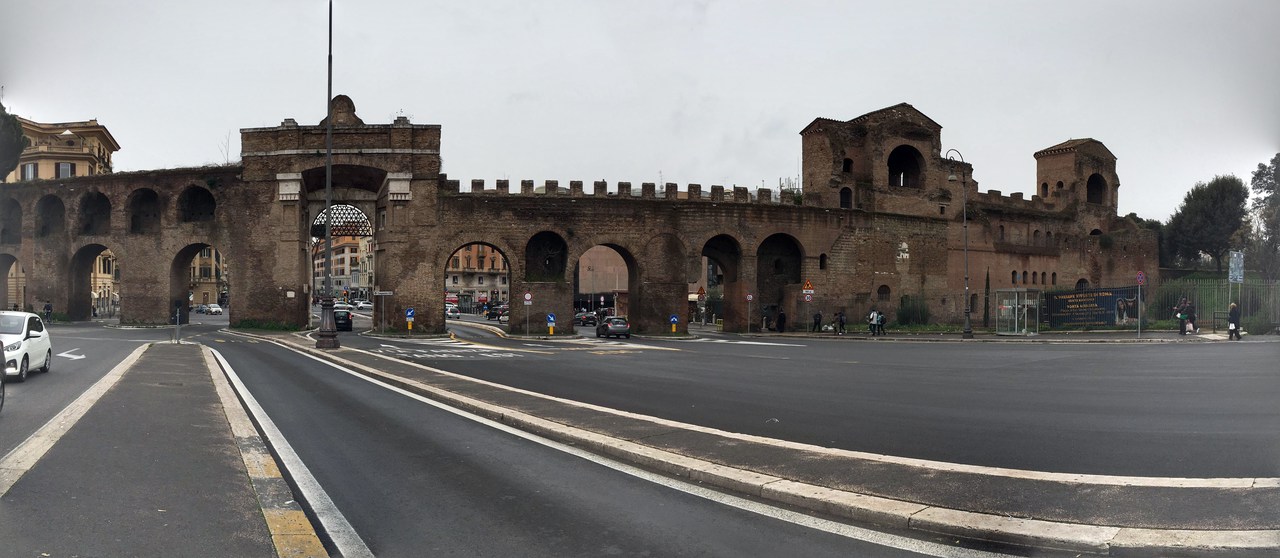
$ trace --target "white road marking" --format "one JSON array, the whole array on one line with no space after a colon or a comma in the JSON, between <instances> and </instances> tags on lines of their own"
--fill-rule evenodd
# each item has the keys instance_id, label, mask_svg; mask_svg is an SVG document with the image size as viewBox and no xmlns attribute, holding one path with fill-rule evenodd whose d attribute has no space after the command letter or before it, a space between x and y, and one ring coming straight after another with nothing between
<instances>
[{"instance_id":1,"label":"white road marking","mask_svg":"<svg viewBox=\"0 0 1280 558\"><path fill-rule=\"evenodd\" d=\"M882 546L936 557L957 558L1007 558L1009 555L952 547L912 538L894 535L814 517L711 490L670 478L610 459L503 424L481 417L377 380L306 353L285 347L304 356L377 386L486 426L656 484L725 505L767 517L845 537Z\"/></svg>"},{"instance_id":2,"label":"white road marking","mask_svg":"<svg viewBox=\"0 0 1280 558\"><path fill-rule=\"evenodd\" d=\"M226 360L217 350L210 348L243 401L246 408L254 416L266 438L281 460L328 535L343 558L373 558L374 555L302 461L265 411L258 403Z\"/></svg>"},{"instance_id":3,"label":"white road marking","mask_svg":"<svg viewBox=\"0 0 1280 558\"><path fill-rule=\"evenodd\" d=\"M86 358L86 355L77 355L69 354L75 351L79 350L79 348L74 348L57 354L56 356L64 357L73 360L77 360Z\"/></svg>"}]
</instances>

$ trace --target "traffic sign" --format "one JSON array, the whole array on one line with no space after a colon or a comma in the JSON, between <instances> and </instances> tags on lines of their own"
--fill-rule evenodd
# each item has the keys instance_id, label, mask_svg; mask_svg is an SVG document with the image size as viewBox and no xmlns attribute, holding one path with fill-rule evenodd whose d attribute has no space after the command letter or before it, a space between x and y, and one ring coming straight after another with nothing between
<instances>
[{"instance_id":1,"label":"traffic sign","mask_svg":"<svg viewBox=\"0 0 1280 558\"><path fill-rule=\"evenodd\" d=\"M410 307L405 310L406 321L410 323L414 321L415 316L415 312L414 308Z\"/></svg>"},{"instance_id":2,"label":"traffic sign","mask_svg":"<svg viewBox=\"0 0 1280 558\"><path fill-rule=\"evenodd\" d=\"M679 323L678 322L679 320L678 316L674 314L670 316L670 323L674 325Z\"/></svg>"},{"instance_id":3,"label":"traffic sign","mask_svg":"<svg viewBox=\"0 0 1280 558\"><path fill-rule=\"evenodd\" d=\"M394 291L374 291L372 296L390 296L394 295Z\"/></svg>"},{"instance_id":4,"label":"traffic sign","mask_svg":"<svg viewBox=\"0 0 1280 558\"><path fill-rule=\"evenodd\" d=\"M803 285L802 290L802 294L810 295L814 294L814 288L810 280L806 280Z\"/></svg>"},{"instance_id":5,"label":"traffic sign","mask_svg":"<svg viewBox=\"0 0 1280 558\"><path fill-rule=\"evenodd\" d=\"M1243 283L1244 279L1244 254L1240 251L1231 251L1229 262L1229 283Z\"/></svg>"},{"instance_id":6,"label":"traffic sign","mask_svg":"<svg viewBox=\"0 0 1280 558\"><path fill-rule=\"evenodd\" d=\"M1138 271L1136 276L1136 280L1138 285L1144 285L1146 282L1146 277L1143 271Z\"/></svg>"},{"instance_id":7,"label":"traffic sign","mask_svg":"<svg viewBox=\"0 0 1280 558\"><path fill-rule=\"evenodd\" d=\"M555 324L556 320L556 317L554 313L548 313L547 316L547 320L548 324Z\"/></svg>"},{"instance_id":8,"label":"traffic sign","mask_svg":"<svg viewBox=\"0 0 1280 558\"><path fill-rule=\"evenodd\" d=\"M527 292L523 295L523 299L526 301L532 301L532 294L528 292Z\"/></svg>"},{"instance_id":9,"label":"traffic sign","mask_svg":"<svg viewBox=\"0 0 1280 558\"><path fill-rule=\"evenodd\" d=\"M748 293L746 296L746 300L749 302L753 301L753 297L754 298L752 294Z\"/></svg>"},{"instance_id":10,"label":"traffic sign","mask_svg":"<svg viewBox=\"0 0 1280 558\"><path fill-rule=\"evenodd\" d=\"M804 297L804 301L807 302L812 302L813 296L812 294L805 294Z\"/></svg>"}]
</instances>

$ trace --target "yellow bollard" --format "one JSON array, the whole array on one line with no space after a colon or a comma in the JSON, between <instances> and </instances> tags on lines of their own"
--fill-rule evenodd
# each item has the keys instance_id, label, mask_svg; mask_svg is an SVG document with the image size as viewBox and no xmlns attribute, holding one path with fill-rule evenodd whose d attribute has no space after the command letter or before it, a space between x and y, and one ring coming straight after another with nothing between
<instances>
[{"instance_id":1,"label":"yellow bollard","mask_svg":"<svg viewBox=\"0 0 1280 558\"><path fill-rule=\"evenodd\" d=\"M549 326L549 335L554 335L554 326Z\"/></svg>"}]
</instances>

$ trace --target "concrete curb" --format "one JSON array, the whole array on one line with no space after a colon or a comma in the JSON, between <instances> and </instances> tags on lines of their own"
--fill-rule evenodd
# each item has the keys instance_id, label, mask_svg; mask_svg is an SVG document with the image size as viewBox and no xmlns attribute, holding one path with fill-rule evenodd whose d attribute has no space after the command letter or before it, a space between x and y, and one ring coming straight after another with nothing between
<instances>
[{"instance_id":1,"label":"concrete curb","mask_svg":"<svg viewBox=\"0 0 1280 558\"><path fill-rule=\"evenodd\" d=\"M1017 518L945 508L840 490L824 486L802 483L746 469L722 465L562 424L427 385L284 339L265 338L406 390L498 422L638 466L718 488L886 528L942 535L950 538L1101 555L1121 553L1126 556L1248 556L1280 553L1280 530L1216 530L1144 529ZM415 363L399 361L425 370L438 371Z\"/></svg>"},{"instance_id":2,"label":"concrete curb","mask_svg":"<svg viewBox=\"0 0 1280 558\"><path fill-rule=\"evenodd\" d=\"M222 405L261 509L278 558L325 558L329 556L305 512L301 508L276 461L227 380L208 346L202 346L202 355Z\"/></svg>"}]
</instances>

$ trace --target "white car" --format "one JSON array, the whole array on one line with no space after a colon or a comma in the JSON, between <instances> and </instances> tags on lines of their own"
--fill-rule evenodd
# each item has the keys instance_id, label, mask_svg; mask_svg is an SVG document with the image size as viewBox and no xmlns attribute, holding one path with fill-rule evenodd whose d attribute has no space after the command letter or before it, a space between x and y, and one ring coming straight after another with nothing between
<instances>
[{"instance_id":1,"label":"white car","mask_svg":"<svg viewBox=\"0 0 1280 558\"><path fill-rule=\"evenodd\" d=\"M26 312L0 311L0 343L3 343L4 375L6 379L11 378L18 382L25 381L30 370L34 368L42 372L48 372L51 366L52 356L52 346L50 336L43 321L37 314Z\"/></svg>"},{"instance_id":2,"label":"white car","mask_svg":"<svg viewBox=\"0 0 1280 558\"><path fill-rule=\"evenodd\" d=\"M334 310L344 310L349 311L353 310L353 306L349 304L341 302L334 302Z\"/></svg>"},{"instance_id":3,"label":"white car","mask_svg":"<svg viewBox=\"0 0 1280 558\"><path fill-rule=\"evenodd\" d=\"M361 300L355 302L355 310L373 310L373 304L368 301Z\"/></svg>"},{"instance_id":4,"label":"white car","mask_svg":"<svg viewBox=\"0 0 1280 558\"><path fill-rule=\"evenodd\" d=\"M216 304L209 304L206 310L206 314L213 315L223 315L223 310L220 305Z\"/></svg>"},{"instance_id":5,"label":"white car","mask_svg":"<svg viewBox=\"0 0 1280 558\"><path fill-rule=\"evenodd\" d=\"M447 305L445 309L445 317L448 319L461 319L461 314L459 308L456 306L451 305Z\"/></svg>"}]
</instances>

